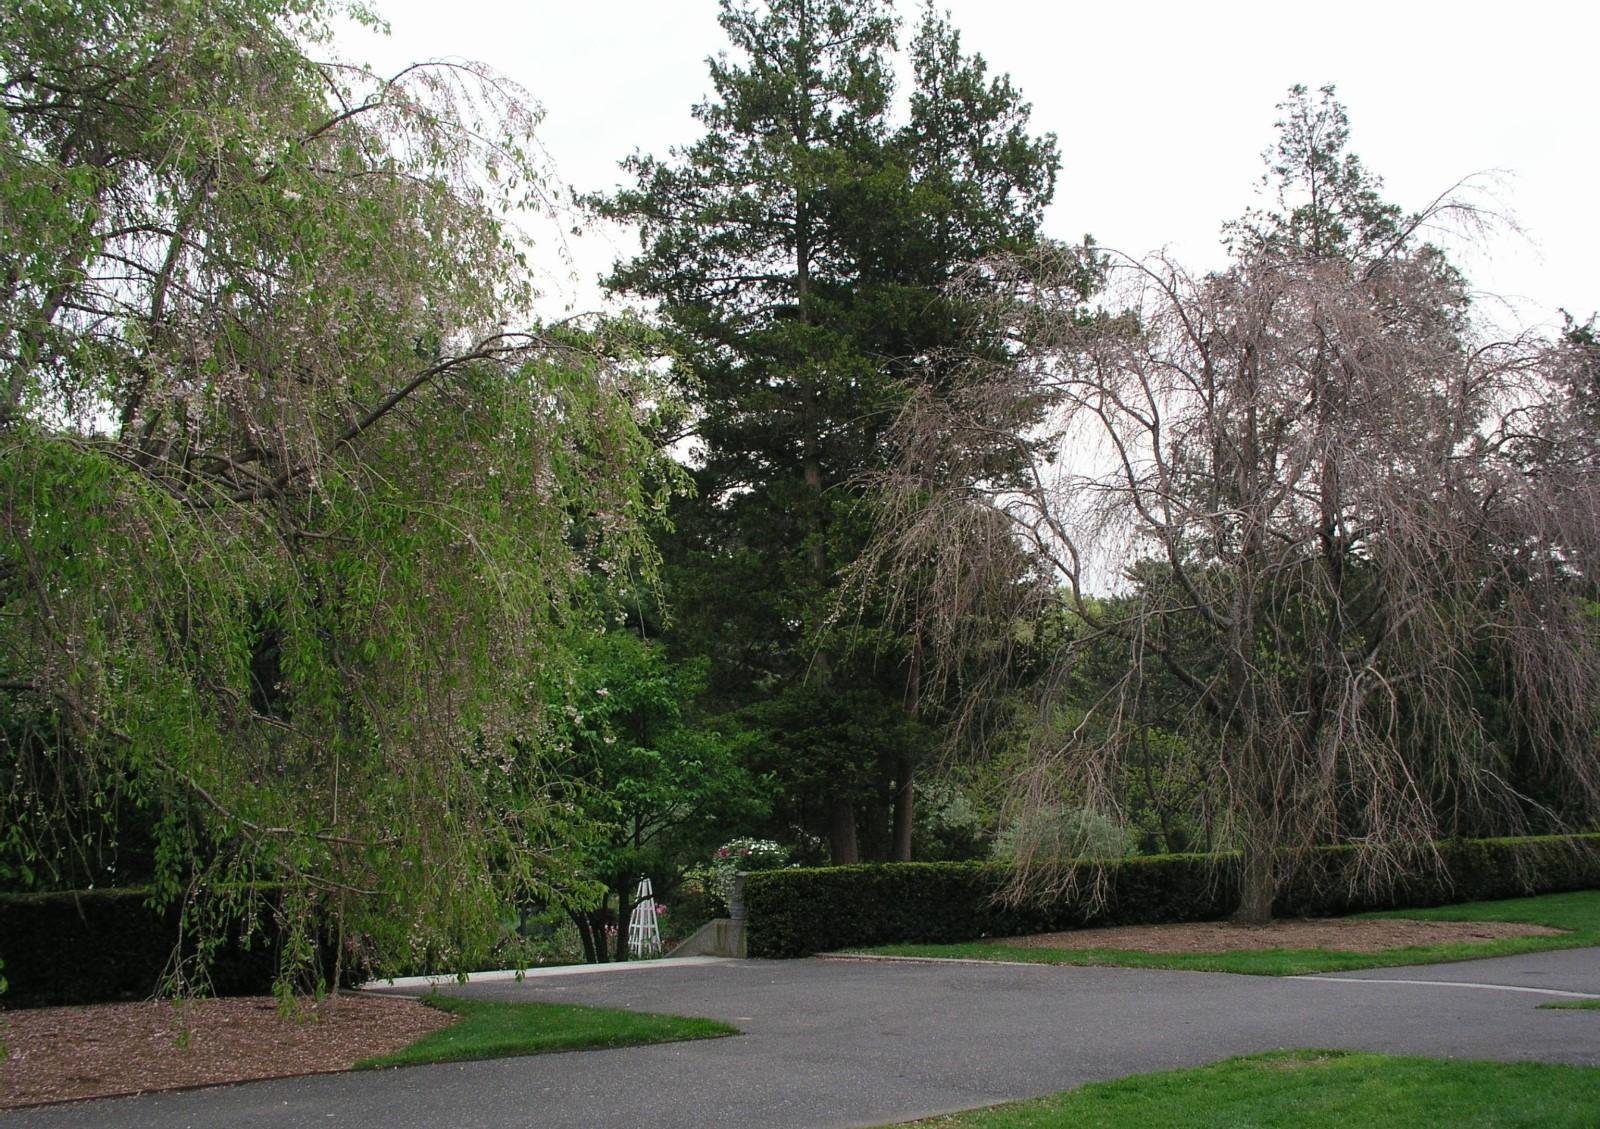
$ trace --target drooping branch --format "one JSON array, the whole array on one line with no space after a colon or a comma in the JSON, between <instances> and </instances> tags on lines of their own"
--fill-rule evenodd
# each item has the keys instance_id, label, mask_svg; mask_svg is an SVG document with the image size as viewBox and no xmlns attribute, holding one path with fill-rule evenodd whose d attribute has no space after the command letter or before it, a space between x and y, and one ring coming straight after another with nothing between
<instances>
[{"instance_id":1,"label":"drooping branch","mask_svg":"<svg viewBox=\"0 0 1600 1129\"><path fill-rule=\"evenodd\" d=\"M1472 323L1464 281L1417 234L1456 204L1438 201L1418 219L1381 205L1355 163L1332 179L1304 174L1314 199L1235 226L1234 264L1200 279L1168 264L1112 258L1098 316L1056 300L1049 254L974 269L1015 351L1003 358L967 358L958 379L920 392L892 429L900 460L871 480L886 502L858 583L885 585L933 643L932 674L990 692L1020 656L1035 666L1039 716L1072 718L1065 733L1040 723L1031 768L1017 777L1010 810L1021 820L1055 804L1101 805L1116 820L1129 800L1123 774L1160 732L1173 770L1203 774L1222 819L1206 825L1245 854L1246 916L1269 914L1274 892L1313 845L1357 841L1371 882L1432 856L1437 835L1582 825L1600 811L1600 781L1588 736L1600 698L1600 627L1591 612L1600 482L1558 422L1567 413L1561 350L1535 338L1489 339ZM1052 882L1047 856L1018 849L1019 890ZM1011 475L995 473L998 450L1025 454Z\"/></svg>"}]
</instances>

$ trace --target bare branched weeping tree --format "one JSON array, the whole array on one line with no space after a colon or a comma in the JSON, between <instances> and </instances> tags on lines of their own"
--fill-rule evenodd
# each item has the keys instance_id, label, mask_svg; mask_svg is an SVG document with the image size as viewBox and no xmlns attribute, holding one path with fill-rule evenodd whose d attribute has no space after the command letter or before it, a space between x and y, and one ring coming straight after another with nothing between
<instances>
[{"instance_id":1,"label":"bare branched weeping tree","mask_svg":"<svg viewBox=\"0 0 1600 1129\"><path fill-rule=\"evenodd\" d=\"M1293 91L1273 167L1283 208L1231 228L1232 266L1197 279L1167 260L1105 259L1099 314L1084 308L1082 256L1055 251L974 271L991 313L1012 330L1012 357L973 363L954 388L919 390L896 426L900 460L880 478L885 520L865 569L900 595L900 606L938 646L943 677L966 679L965 694L988 693L1020 644L1042 665L1040 738L1010 797L1018 816L1065 802L1124 818L1124 771L1154 730L1209 777L1219 804L1216 842L1242 852L1241 920L1260 921L1311 846L1361 844L1360 881L1380 883L1435 856L1435 842L1454 834L1587 824L1600 808L1594 725L1600 693L1595 586L1597 484L1592 435L1573 403L1584 343L1490 339L1474 320L1463 279L1421 234L1450 216L1449 200L1410 217L1378 201L1375 182L1343 148L1348 129L1330 90L1318 102ZM1052 852L1018 843L1018 890L1048 887ZM1086 675L1091 658L1111 653L1111 674Z\"/></svg>"}]
</instances>

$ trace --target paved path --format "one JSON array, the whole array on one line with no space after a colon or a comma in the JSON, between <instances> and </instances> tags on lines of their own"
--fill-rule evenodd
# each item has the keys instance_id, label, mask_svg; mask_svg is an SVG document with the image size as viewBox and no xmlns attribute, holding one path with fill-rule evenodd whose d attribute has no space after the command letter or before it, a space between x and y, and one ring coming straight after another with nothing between
<instances>
[{"instance_id":1,"label":"paved path","mask_svg":"<svg viewBox=\"0 0 1600 1129\"><path fill-rule=\"evenodd\" d=\"M1331 1047L1387 1052L1600 1065L1600 1013L1537 1009L1546 996L1451 983L1528 987L1600 995L1600 948L1492 960L1297 979L1095 968L832 961L747 961L470 984L447 990L485 998L555 1000L726 1018L746 1034L714 1041L278 1081L0 1114L0 1126L35 1129L96 1126L402 1129L494 1127L725 1126L815 1127L871 1125L1056 1091L1090 1081L1283 1047Z\"/></svg>"}]
</instances>

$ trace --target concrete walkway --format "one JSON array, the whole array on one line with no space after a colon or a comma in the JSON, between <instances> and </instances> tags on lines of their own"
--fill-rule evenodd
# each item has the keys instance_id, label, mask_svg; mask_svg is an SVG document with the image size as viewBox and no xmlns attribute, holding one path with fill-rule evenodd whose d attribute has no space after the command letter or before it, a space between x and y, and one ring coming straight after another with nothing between
<instances>
[{"instance_id":1,"label":"concrete walkway","mask_svg":"<svg viewBox=\"0 0 1600 1129\"><path fill-rule=\"evenodd\" d=\"M425 976L403 977L363 984L361 989L388 994L424 995L432 991L441 991L468 985L509 982L520 983L531 979L627 972L648 973L670 968L699 967L716 964L732 958L709 956L694 956L589 964L563 965L470 973L463 978L455 976Z\"/></svg>"},{"instance_id":2,"label":"concrete walkway","mask_svg":"<svg viewBox=\"0 0 1600 1129\"><path fill-rule=\"evenodd\" d=\"M0 1115L0 1127L348 1127L354 1129L458 1127L761 1126L779 1127L866 1126L1051 1092L1092 1081L1283 1047L1329 1047L1397 1053L1600 1065L1600 1012L1537 1010L1551 996L1501 990L1506 986L1600 996L1600 948L1473 962L1291 979L1123 969L833 961L731 961L636 968L630 975L572 974L444 987L451 994L617 1006L728 1019L746 1034L714 1041L285 1080Z\"/></svg>"}]
</instances>

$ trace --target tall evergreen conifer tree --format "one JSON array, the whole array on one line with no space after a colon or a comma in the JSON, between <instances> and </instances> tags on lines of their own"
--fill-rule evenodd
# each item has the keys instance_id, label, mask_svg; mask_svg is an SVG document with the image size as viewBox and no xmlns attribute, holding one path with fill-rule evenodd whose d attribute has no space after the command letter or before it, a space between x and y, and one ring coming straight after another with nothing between
<instances>
[{"instance_id":1,"label":"tall evergreen conifer tree","mask_svg":"<svg viewBox=\"0 0 1600 1129\"><path fill-rule=\"evenodd\" d=\"M665 161L639 155L624 163L637 185L602 203L607 215L640 225L642 253L613 274L611 288L655 303L680 355L679 378L697 407L699 497L684 506L671 545L676 648L712 656L716 704L768 733L772 770L788 793L787 818L827 832L834 861L855 861L862 853L910 857L912 771L918 752L933 741L919 693L915 640L895 638L867 612L855 626L873 643L853 648L826 627L841 570L860 552L867 516L854 479L879 461L880 432L898 405L905 376L934 362L935 351L961 342L969 322L941 290L956 269L973 258L1032 243L1055 184L1055 138L1029 133L1029 108L1005 77L991 78L981 57L962 54L958 33L930 7L924 11L909 49L915 84L906 121L891 121L897 20L884 0L776 0L759 7L723 0L720 19L734 52L711 60L712 95L694 111L706 134ZM862 817L889 807L893 821Z\"/></svg>"}]
</instances>

